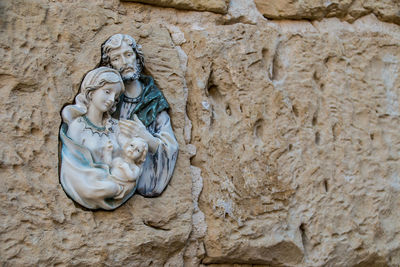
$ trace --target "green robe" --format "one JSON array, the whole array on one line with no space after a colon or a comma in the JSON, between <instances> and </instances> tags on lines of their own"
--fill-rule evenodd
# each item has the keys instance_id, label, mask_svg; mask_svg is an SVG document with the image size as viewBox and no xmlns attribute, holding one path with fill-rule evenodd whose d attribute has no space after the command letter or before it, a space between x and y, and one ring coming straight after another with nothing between
<instances>
[{"instance_id":1,"label":"green robe","mask_svg":"<svg viewBox=\"0 0 400 267\"><path fill-rule=\"evenodd\" d=\"M156 120L157 115L164 110L169 109L169 105L167 101L162 93L154 83L154 79L150 76L142 75L138 80L144 85L144 89L141 95L139 101L128 119L133 120L133 115L136 114L143 124L147 127ZM123 102L124 95L121 95L116 111L111 115L115 118L119 120L121 107Z\"/></svg>"}]
</instances>

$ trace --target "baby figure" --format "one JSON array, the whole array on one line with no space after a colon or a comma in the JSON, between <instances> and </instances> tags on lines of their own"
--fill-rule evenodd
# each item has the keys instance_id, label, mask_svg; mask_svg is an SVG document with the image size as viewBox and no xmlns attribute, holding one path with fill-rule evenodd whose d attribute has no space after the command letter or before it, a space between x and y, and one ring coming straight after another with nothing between
<instances>
[{"instance_id":1,"label":"baby figure","mask_svg":"<svg viewBox=\"0 0 400 267\"><path fill-rule=\"evenodd\" d=\"M144 163L147 153L148 149L148 145L143 139L139 138L134 138L129 140L125 140L123 146L121 143L121 139L118 140L123 149L123 153L122 157L117 157L112 160L112 154L113 146L110 139L104 150L104 160L111 168L111 177L116 182L120 184L132 183L136 184L136 181L142 173L142 164Z\"/></svg>"}]
</instances>

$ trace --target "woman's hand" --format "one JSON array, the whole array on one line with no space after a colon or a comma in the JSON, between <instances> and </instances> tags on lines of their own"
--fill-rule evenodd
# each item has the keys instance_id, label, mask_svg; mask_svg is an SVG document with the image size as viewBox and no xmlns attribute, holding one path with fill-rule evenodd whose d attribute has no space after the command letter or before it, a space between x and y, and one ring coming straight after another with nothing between
<instances>
[{"instance_id":1,"label":"woman's hand","mask_svg":"<svg viewBox=\"0 0 400 267\"><path fill-rule=\"evenodd\" d=\"M160 142L157 138L152 135L146 128L145 126L135 114L134 116L134 120L120 120L119 124L120 128L121 134L128 138L133 138L137 137L141 138L148 144L150 151L154 153L157 149Z\"/></svg>"}]
</instances>

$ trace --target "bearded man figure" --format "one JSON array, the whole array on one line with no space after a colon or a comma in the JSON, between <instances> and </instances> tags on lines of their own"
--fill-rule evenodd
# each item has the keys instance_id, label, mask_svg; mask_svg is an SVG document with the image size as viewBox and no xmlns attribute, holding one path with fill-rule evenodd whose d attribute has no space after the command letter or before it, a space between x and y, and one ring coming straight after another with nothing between
<instances>
[{"instance_id":1,"label":"bearded man figure","mask_svg":"<svg viewBox=\"0 0 400 267\"><path fill-rule=\"evenodd\" d=\"M142 74L144 67L144 59L141 48L131 36L122 34L117 34L112 36L102 45L101 49L102 55L100 65L110 67L119 71L124 82L125 88L125 92L121 95L116 111L112 116L120 121L120 126L121 132L126 136L143 138L148 145L149 152L146 157L143 167L143 171L137 183L137 192L142 195L148 197L154 197L160 195L169 183L174 169L178 153L178 144L175 138L171 125L170 118L167 112L169 105L163 94L154 83L153 78Z\"/></svg>"}]
</instances>

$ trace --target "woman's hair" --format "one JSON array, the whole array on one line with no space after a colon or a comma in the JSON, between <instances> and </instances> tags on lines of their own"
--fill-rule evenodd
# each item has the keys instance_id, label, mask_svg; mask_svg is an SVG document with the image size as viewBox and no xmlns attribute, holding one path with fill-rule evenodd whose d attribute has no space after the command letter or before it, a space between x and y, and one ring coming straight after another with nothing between
<instances>
[{"instance_id":1,"label":"woman's hair","mask_svg":"<svg viewBox=\"0 0 400 267\"><path fill-rule=\"evenodd\" d=\"M81 95L80 99L87 108L91 99L90 92L94 91L100 88L106 84L111 84L120 83L121 87L121 90L117 96L116 94L116 100L113 106L109 112L110 114L114 112L116 108L116 104L118 103L119 97L125 90L124 84L118 71L107 67L100 67L88 72L85 76L81 84L80 91L80 95Z\"/></svg>"},{"instance_id":2,"label":"woman's hair","mask_svg":"<svg viewBox=\"0 0 400 267\"><path fill-rule=\"evenodd\" d=\"M100 67L95 69L88 72L85 76L81 84L80 90L79 94L75 98L75 104L66 106L62 111L62 117L64 122L68 124L78 117L86 114L90 101L90 92L94 91L100 88L106 84L112 84L119 83L121 86L121 90L117 96L116 94L116 100L110 110L105 115L104 119L108 118L110 114L114 112L120 96L125 90L124 84L120 75L118 71L107 67Z\"/></svg>"}]
</instances>

